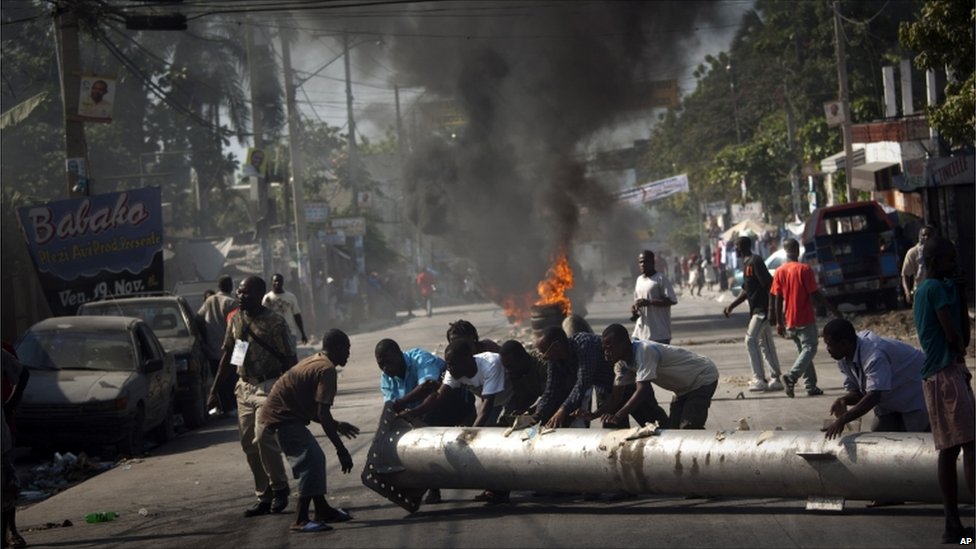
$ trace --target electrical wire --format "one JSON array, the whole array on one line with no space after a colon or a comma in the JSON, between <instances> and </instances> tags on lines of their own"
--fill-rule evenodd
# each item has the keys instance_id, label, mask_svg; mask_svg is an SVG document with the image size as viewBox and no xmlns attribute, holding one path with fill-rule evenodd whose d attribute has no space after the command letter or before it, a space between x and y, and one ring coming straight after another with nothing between
<instances>
[{"instance_id":1,"label":"electrical wire","mask_svg":"<svg viewBox=\"0 0 976 549\"><path fill-rule=\"evenodd\" d=\"M858 21L847 17L840 13L839 9L834 9L834 11L840 19L849 23L856 25L863 26L867 26L875 19L883 13L889 4L891 0L887 0L883 6L872 16L865 21Z\"/></svg>"},{"instance_id":2,"label":"electrical wire","mask_svg":"<svg viewBox=\"0 0 976 549\"><path fill-rule=\"evenodd\" d=\"M132 74L141 80L151 93L175 110L197 124L214 132L223 137L230 137L238 134L223 127L214 126L211 122L198 114L188 107L177 102L148 75L143 72L141 68L109 39L100 28L95 27L92 31L96 41L100 43Z\"/></svg>"}]
</instances>

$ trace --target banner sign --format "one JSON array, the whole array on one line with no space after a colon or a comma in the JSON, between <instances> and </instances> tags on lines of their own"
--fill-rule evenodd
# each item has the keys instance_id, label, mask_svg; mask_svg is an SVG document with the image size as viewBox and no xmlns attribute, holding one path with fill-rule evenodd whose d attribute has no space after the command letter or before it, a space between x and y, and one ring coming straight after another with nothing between
<instances>
[{"instance_id":1,"label":"banner sign","mask_svg":"<svg viewBox=\"0 0 976 549\"><path fill-rule=\"evenodd\" d=\"M110 297L163 290L163 233L161 193L158 187L140 189L51 202L43 205L18 208L18 216L33 262L52 312L56 315L73 315L81 303Z\"/></svg>"},{"instance_id":2,"label":"banner sign","mask_svg":"<svg viewBox=\"0 0 976 549\"><path fill-rule=\"evenodd\" d=\"M731 211L732 223L737 223L752 219L762 219L762 215L763 211L762 207L762 203L757 201L741 204L731 204Z\"/></svg>"},{"instance_id":3,"label":"banner sign","mask_svg":"<svg viewBox=\"0 0 976 549\"><path fill-rule=\"evenodd\" d=\"M615 193L614 195L617 201L633 205L638 205L656 200L682 192L689 192L689 183L687 174L681 174L669 178L648 183L640 186Z\"/></svg>"},{"instance_id":4,"label":"banner sign","mask_svg":"<svg viewBox=\"0 0 976 549\"><path fill-rule=\"evenodd\" d=\"M328 203L323 202L310 202L305 204L305 221L308 223L324 223L328 220L330 211Z\"/></svg>"}]
</instances>

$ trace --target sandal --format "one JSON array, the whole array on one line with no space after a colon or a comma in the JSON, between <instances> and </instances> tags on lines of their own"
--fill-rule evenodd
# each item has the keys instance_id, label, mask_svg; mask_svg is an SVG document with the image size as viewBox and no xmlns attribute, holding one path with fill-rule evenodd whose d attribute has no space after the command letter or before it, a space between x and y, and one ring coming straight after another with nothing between
<instances>
[{"instance_id":1,"label":"sandal","mask_svg":"<svg viewBox=\"0 0 976 549\"><path fill-rule=\"evenodd\" d=\"M288 529L292 532L299 533L306 533L323 532L333 530L333 528L326 524L314 521L309 521L300 525L293 525Z\"/></svg>"}]
</instances>

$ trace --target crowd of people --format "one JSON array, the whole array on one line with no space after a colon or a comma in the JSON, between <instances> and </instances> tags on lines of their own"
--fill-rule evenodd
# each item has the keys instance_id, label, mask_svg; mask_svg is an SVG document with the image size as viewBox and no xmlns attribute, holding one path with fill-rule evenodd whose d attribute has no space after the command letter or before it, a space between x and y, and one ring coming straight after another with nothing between
<instances>
[{"instance_id":1,"label":"crowd of people","mask_svg":"<svg viewBox=\"0 0 976 549\"><path fill-rule=\"evenodd\" d=\"M473 323L460 319L448 325L443 359L425 348L402 349L395 339L381 339L373 348L381 397L401 417L436 426L495 426L559 428L627 428L631 418L639 425L667 429L704 429L721 373L712 359L672 343L671 309L679 302L666 269L659 270L652 250L640 251L630 313L633 329L614 322L597 334L581 316L569 316L561 325L545 329L532 341L482 339ZM743 292L721 311L726 317L747 300L750 318L744 342L753 374L750 391L783 391L791 399L802 379L808 397L822 396L813 362L821 338L842 374L846 393L826 406L835 419L823 432L827 439L838 437L849 423L873 411L872 431L932 432L938 455L938 473L945 503L944 541L972 535L959 517L956 471L958 455L963 454L968 488L972 491L976 407L963 354L969 342L969 320L955 276L955 249L948 240L929 233L915 259L924 267L924 278L916 268L910 281L915 321L922 349L866 331L858 332L821 293L811 268L798 261L799 245L793 238L782 242L788 259L771 277L748 236L736 239L733 252L743 267ZM342 439L357 437L359 428L332 417L338 382L336 368L347 364L351 346L348 335L334 328L324 334L321 352L297 361L297 342L307 343L298 300L284 289L282 275L275 274L270 292L261 277L244 278L233 295L230 277L220 278L218 291L206 299L199 312L207 324L207 353L215 373L208 405L226 413L236 408L241 446L254 481L254 501L243 512L248 517L284 512L291 493L285 458L298 485L298 501L293 532L320 532L353 516L328 504L324 453L307 425L318 422L335 449L343 474L355 465ZM9 448L7 423L28 379L14 358L4 351L3 376L15 388L4 402L4 449ZM797 356L789 370L781 369L772 338L773 330L796 343ZM21 542L7 504L11 477L4 453L4 488L5 538ZM487 485L474 499L493 505L510 501L507 491ZM814 303L826 306L836 316L818 334ZM657 401L654 385L674 394L667 411ZM419 273L415 284L433 291L433 274ZM424 501L440 503L440 491L431 486Z\"/></svg>"}]
</instances>

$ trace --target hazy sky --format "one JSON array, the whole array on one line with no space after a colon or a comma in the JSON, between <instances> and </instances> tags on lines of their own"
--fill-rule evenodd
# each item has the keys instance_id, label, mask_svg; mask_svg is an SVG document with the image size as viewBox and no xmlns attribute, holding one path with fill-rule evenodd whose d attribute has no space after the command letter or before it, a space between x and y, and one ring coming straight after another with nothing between
<instances>
[{"instance_id":1,"label":"hazy sky","mask_svg":"<svg viewBox=\"0 0 976 549\"><path fill-rule=\"evenodd\" d=\"M344 129L347 125L347 116L342 29L349 28L351 49L350 64L355 116L358 134L373 140L382 139L388 130L395 127L395 97L393 83L398 79L394 59L399 44L421 40L422 36L407 36L394 20L382 22L366 13L353 12L350 17L325 20L320 16L308 15L296 21L292 27L301 35L300 43L292 49L293 66L302 85L298 89L296 95L299 108L304 115ZM659 69L652 77L657 80L676 79L683 94L694 90L695 81L691 73L707 54L716 54L727 49L743 13L752 7L752 0L732 0L708 3L715 19L698 24L691 30L668 40L681 39L683 57L675 56L658 62ZM629 146L633 140L646 137L656 117L655 112L634 112L618 122L614 128L597 132L593 139L598 142L597 148L604 149ZM401 112L404 117L414 103L421 98L422 90L405 85L400 91ZM451 24L445 24L439 35L429 38L435 41L451 34ZM245 148L238 150L239 159L243 158ZM473 8L484 4L467 3ZM472 9L471 13L478 16L478 9ZM656 2L663 7L668 2Z\"/></svg>"}]
</instances>

